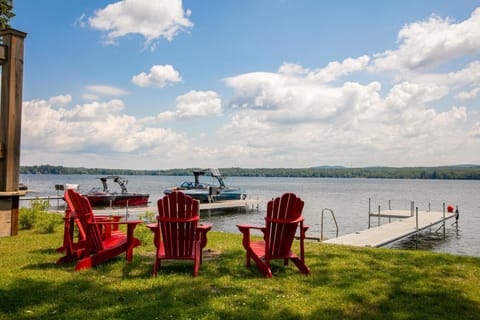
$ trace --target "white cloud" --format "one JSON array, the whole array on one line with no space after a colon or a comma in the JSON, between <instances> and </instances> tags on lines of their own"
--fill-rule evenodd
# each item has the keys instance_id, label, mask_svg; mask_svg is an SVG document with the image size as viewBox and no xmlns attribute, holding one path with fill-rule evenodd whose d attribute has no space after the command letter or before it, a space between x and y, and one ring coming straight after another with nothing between
<instances>
[{"instance_id":1,"label":"white cloud","mask_svg":"<svg viewBox=\"0 0 480 320\"><path fill-rule=\"evenodd\" d=\"M67 105L67 104L71 103L72 99L71 95L61 95L53 97L52 97L48 100L48 104L59 106Z\"/></svg>"},{"instance_id":2,"label":"white cloud","mask_svg":"<svg viewBox=\"0 0 480 320\"><path fill-rule=\"evenodd\" d=\"M190 10L184 11L181 0L123 0L107 5L105 8L97 10L92 17L88 18L88 24L93 28L107 32L105 41L108 43L114 43L118 38L126 36L130 34L139 34L145 38L147 46L153 45L155 41L164 38L170 41L181 31L192 27L193 25L189 18L190 14Z\"/></svg>"},{"instance_id":3,"label":"white cloud","mask_svg":"<svg viewBox=\"0 0 480 320\"><path fill-rule=\"evenodd\" d=\"M456 96L458 99L465 100L473 99L473 98L477 97L480 92L480 87L475 87L477 88L474 88L469 91L463 91L457 94Z\"/></svg>"},{"instance_id":4,"label":"white cloud","mask_svg":"<svg viewBox=\"0 0 480 320\"><path fill-rule=\"evenodd\" d=\"M296 64L284 62L280 67L278 70L279 73L289 75L300 75L308 73L310 71L306 68L305 68L298 64Z\"/></svg>"},{"instance_id":5,"label":"white cloud","mask_svg":"<svg viewBox=\"0 0 480 320\"><path fill-rule=\"evenodd\" d=\"M176 108L175 112L169 111L164 112L158 115L159 120L185 119L198 118L222 114L222 104L220 96L215 91L199 91L193 90L176 98Z\"/></svg>"},{"instance_id":6,"label":"white cloud","mask_svg":"<svg viewBox=\"0 0 480 320\"><path fill-rule=\"evenodd\" d=\"M480 121L477 121L473 127L470 131L470 134L471 136L476 138L480 138Z\"/></svg>"},{"instance_id":7,"label":"white cloud","mask_svg":"<svg viewBox=\"0 0 480 320\"><path fill-rule=\"evenodd\" d=\"M80 96L85 100L91 100L89 101L99 100L100 98L101 97L97 95L92 93L85 93Z\"/></svg>"},{"instance_id":8,"label":"white cloud","mask_svg":"<svg viewBox=\"0 0 480 320\"><path fill-rule=\"evenodd\" d=\"M28 154L32 154L36 150L41 150L41 154L48 157L55 155L62 157L79 153L87 154L91 153L107 155L111 154L126 153L134 155L139 153L146 154L156 157L162 149L168 149L175 150L177 143L187 144L185 137L169 129L156 127L147 127L140 121L133 117L123 113L125 106L121 100L113 100L106 102L95 102L75 106L71 108L54 108L55 103L68 101L68 95L51 98L47 100L35 100L23 102L22 123L22 149Z\"/></svg>"},{"instance_id":9,"label":"white cloud","mask_svg":"<svg viewBox=\"0 0 480 320\"><path fill-rule=\"evenodd\" d=\"M396 50L388 50L380 54L374 55L374 64L380 70L421 70L431 68L455 58L480 53L480 8L477 8L472 14L470 18L462 22L456 23L447 18L443 19L437 16L433 16L427 20L413 23L405 26L398 34L398 40L401 46Z\"/></svg>"},{"instance_id":10,"label":"white cloud","mask_svg":"<svg viewBox=\"0 0 480 320\"><path fill-rule=\"evenodd\" d=\"M69 107L73 97L67 95L25 102L23 111L22 146L27 156L37 152L44 159L63 159L68 155L95 159L91 166L98 166L113 154L119 154L122 165L132 168L150 162L149 168L203 166L302 167L324 163L360 166L381 165L438 165L460 163L476 163L480 161L480 115L477 98L480 92L479 8L468 19L458 23L437 17L407 25L399 33L399 46L379 54L358 56L331 62L317 68L308 68L296 63L283 63L276 72L256 72L241 74L224 79L224 84L234 92L226 104L217 92L194 90L177 97L175 108L140 119L125 114L124 101L117 99L99 102L97 97L115 91L99 87L89 87L91 102ZM155 65L147 72L143 72L130 79L135 85L160 87L183 80L171 65ZM176 130L184 130L184 135L159 126L160 120L169 120ZM203 131L189 134L190 127L201 123ZM207 118L209 123L181 120ZM230 107L227 114L222 112L225 105ZM109 167L118 167L113 161Z\"/></svg>"},{"instance_id":11,"label":"white cloud","mask_svg":"<svg viewBox=\"0 0 480 320\"><path fill-rule=\"evenodd\" d=\"M178 71L174 69L172 65L155 65L151 67L149 74L143 72L134 76L131 81L135 84L141 87L147 87L154 86L162 88L166 86L169 83L173 83L180 82L182 79Z\"/></svg>"},{"instance_id":12,"label":"white cloud","mask_svg":"<svg viewBox=\"0 0 480 320\"><path fill-rule=\"evenodd\" d=\"M122 89L110 86L104 85L89 85L91 86L87 86L87 90L91 91L91 92L104 95L119 96L127 95L129 93L128 92Z\"/></svg>"},{"instance_id":13,"label":"white cloud","mask_svg":"<svg viewBox=\"0 0 480 320\"><path fill-rule=\"evenodd\" d=\"M337 79L340 76L346 75L355 72L365 70L369 63L370 59L366 54L362 56L357 58L348 58L341 62L334 61L329 63L326 67L316 71L311 72L309 76L312 80L323 82L330 82Z\"/></svg>"},{"instance_id":14,"label":"white cloud","mask_svg":"<svg viewBox=\"0 0 480 320\"><path fill-rule=\"evenodd\" d=\"M230 104L239 110L222 129L221 134L227 142L241 135L247 149L242 153L246 158L236 160L251 164L263 157L277 163L298 163L298 159L302 159L303 163L314 165L320 158L322 163L342 163L342 159L353 159L360 165L371 165L376 162L400 165L414 165L422 161L428 161L438 153L445 154L456 141L465 139L468 133L463 127L467 122L468 116L466 107L452 107L444 111L438 111L433 106L451 93L449 82L441 83L405 81L395 85L382 94L382 84L376 81L366 84L347 82L336 86L312 79L312 72L304 72L302 66L296 65L289 70L299 70L303 72L283 72L281 67L278 73L251 73L225 79L225 83L234 90L234 96ZM329 67L320 70L328 70L337 75L347 74L339 68L342 64L331 63ZM360 70L365 68L366 64L360 64L348 70Z\"/></svg>"}]
</instances>

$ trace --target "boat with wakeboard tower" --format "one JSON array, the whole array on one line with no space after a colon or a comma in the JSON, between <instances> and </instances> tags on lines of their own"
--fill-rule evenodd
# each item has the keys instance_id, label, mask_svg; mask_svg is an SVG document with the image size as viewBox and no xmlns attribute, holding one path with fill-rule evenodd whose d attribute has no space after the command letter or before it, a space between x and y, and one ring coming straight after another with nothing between
<instances>
[{"instance_id":1,"label":"boat with wakeboard tower","mask_svg":"<svg viewBox=\"0 0 480 320\"><path fill-rule=\"evenodd\" d=\"M194 181L185 181L177 187L167 188L163 193L167 195L174 191L180 191L203 203L232 200L244 200L247 196L246 192L242 188L233 186L226 186L224 182L224 177L217 168L209 168L211 169L193 170ZM204 181L200 181L200 177L204 176L212 178L212 182L209 183Z\"/></svg>"},{"instance_id":2,"label":"boat with wakeboard tower","mask_svg":"<svg viewBox=\"0 0 480 320\"><path fill-rule=\"evenodd\" d=\"M128 192L126 187L128 180L118 176L112 175L99 178L102 184L103 189L95 187L83 194L89 201L92 207L122 207L145 206L148 204L149 194L145 193L138 193ZM108 181L111 180L120 186L120 192L113 192L109 190Z\"/></svg>"}]
</instances>

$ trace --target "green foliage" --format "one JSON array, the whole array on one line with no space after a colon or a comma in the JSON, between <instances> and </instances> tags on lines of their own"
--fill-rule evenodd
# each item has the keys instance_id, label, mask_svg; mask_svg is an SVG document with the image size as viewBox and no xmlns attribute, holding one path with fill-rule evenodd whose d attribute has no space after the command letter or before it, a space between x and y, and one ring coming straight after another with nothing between
<instances>
[{"instance_id":1,"label":"green foliage","mask_svg":"<svg viewBox=\"0 0 480 320\"><path fill-rule=\"evenodd\" d=\"M55 231L55 227L58 225L62 224L63 220L63 219L60 215L44 212L41 216L39 220L38 218L35 225L35 229L41 234L53 233Z\"/></svg>"},{"instance_id":2,"label":"green foliage","mask_svg":"<svg viewBox=\"0 0 480 320\"><path fill-rule=\"evenodd\" d=\"M30 208L20 208L19 213L19 229L30 229L34 227L38 221L43 220L46 212L49 206L48 200L34 199L30 202ZM42 221L43 226L45 227L45 223Z\"/></svg>"},{"instance_id":3,"label":"green foliage","mask_svg":"<svg viewBox=\"0 0 480 320\"><path fill-rule=\"evenodd\" d=\"M357 168L335 167L293 168L255 168L251 169L243 168L220 168L221 173L226 176L261 177L294 177L329 178L378 178L401 179L453 179L480 180L480 165L462 165L458 166L422 167L375 167ZM193 171L201 168L172 169L166 170L140 170L118 169L84 168L70 168L61 166L42 165L38 166L22 166L19 173L26 174L80 174L103 175L127 175L180 176L191 176Z\"/></svg>"},{"instance_id":4,"label":"green foliage","mask_svg":"<svg viewBox=\"0 0 480 320\"><path fill-rule=\"evenodd\" d=\"M145 223L149 223L156 222L156 215L155 213L150 211L146 211L145 214L141 215L139 215L138 219L144 221Z\"/></svg>"},{"instance_id":5,"label":"green foliage","mask_svg":"<svg viewBox=\"0 0 480 320\"><path fill-rule=\"evenodd\" d=\"M19 213L19 229L23 230L24 229L31 229L34 225L36 221L37 217L37 215L36 211L32 208L20 208Z\"/></svg>"},{"instance_id":6,"label":"green foliage","mask_svg":"<svg viewBox=\"0 0 480 320\"><path fill-rule=\"evenodd\" d=\"M9 23L10 19L14 17L15 15L12 10L13 10L13 1L11 0L0 0L0 29L3 29L10 28L10 24Z\"/></svg>"}]
</instances>

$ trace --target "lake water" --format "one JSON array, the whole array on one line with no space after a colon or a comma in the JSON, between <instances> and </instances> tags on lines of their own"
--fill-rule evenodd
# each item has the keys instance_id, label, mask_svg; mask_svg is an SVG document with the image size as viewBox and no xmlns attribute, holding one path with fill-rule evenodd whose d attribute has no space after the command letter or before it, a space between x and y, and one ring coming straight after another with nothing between
<instances>
[{"instance_id":1,"label":"lake water","mask_svg":"<svg viewBox=\"0 0 480 320\"><path fill-rule=\"evenodd\" d=\"M432 211L441 211L443 204L458 206L460 213L458 228L451 225L455 219L448 220L445 240L442 231L436 232L440 225L432 227L430 231L423 232L418 241L418 249L462 255L480 256L480 181L447 180L369 179L300 178L227 177L226 184L240 186L246 189L249 198L260 200L260 210L246 213L227 214L202 217L202 221L213 223L214 230L234 233L238 233L236 223L264 224L266 201L285 192L294 192L304 200L305 204L303 213L306 223L310 228L307 235L320 236L320 217L323 208L333 209L339 228L339 236L368 228L369 197L373 208L380 206L387 209L390 200L391 208L409 210L411 200L422 210L427 210L429 203ZM33 192L27 196L57 195L54 184L79 183L81 192L87 192L90 188L102 186L97 176L89 175L21 175L21 182L26 183ZM124 176L128 181L128 190L134 192L145 192L150 193L151 206L163 195L163 190L169 187L175 186L186 180L190 181L194 177L164 176ZM324 236L335 237L334 222L330 215L326 214L324 220ZM414 249L416 245L413 237L395 243L390 247L408 249ZM377 219L371 218L373 227ZM383 219L381 223L386 223L388 219Z\"/></svg>"}]
</instances>

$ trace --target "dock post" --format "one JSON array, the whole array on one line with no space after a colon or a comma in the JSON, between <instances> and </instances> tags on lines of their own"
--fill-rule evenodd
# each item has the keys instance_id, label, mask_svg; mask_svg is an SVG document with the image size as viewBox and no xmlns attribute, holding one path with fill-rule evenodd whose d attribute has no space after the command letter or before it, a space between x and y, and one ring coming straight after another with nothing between
<instances>
[{"instance_id":1,"label":"dock post","mask_svg":"<svg viewBox=\"0 0 480 320\"><path fill-rule=\"evenodd\" d=\"M369 198L368 207L368 229L370 229L371 224L370 219L371 221L371 198Z\"/></svg>"},{"instance_id":2,"label":"dock post","mask_svg":"<svg viewBox=\"0 0 480 320\"><path fill-rule=\"evenodd\" d=\"M456 226L456 230L458 233L458 227L459 213L458 206L457 204L455 211L455 215L456 213L455 217L456 221L455 222Z\"/></svg>"},{"instance_id":3,"label":"dock post","mask_svg":"<svg viewBox=\"0 0 480 320\"><path fill-rule=\"evenodd\" d=\"M418 249L418 234L419 230L418 221L418 207L416 207L416 235L415 233L416 237L416 241L415 239L416 245L416 249Z\"/></svg>"},{"instance_id":4,"label":"dock post","mask_svg":"<svg viewBox=\"0 0 480 320\"><path fill-rule=\"evenodd\" d=\"M443 226L443 237L445 240L446 236L445 221L445 216L446 212L445 207L445 201L443 204L443 224L442 222Z\"/></svg>"},{"instance_id":5,"label":"dock post","mask_svg":"<svg viewBox=\"0 0 480 320\"><path fill-rule=\"evenodd\" d=\"M381 212L380 205L378 205L378 226L380 226L380 216Z\"/></svg>"}]
</instances>

